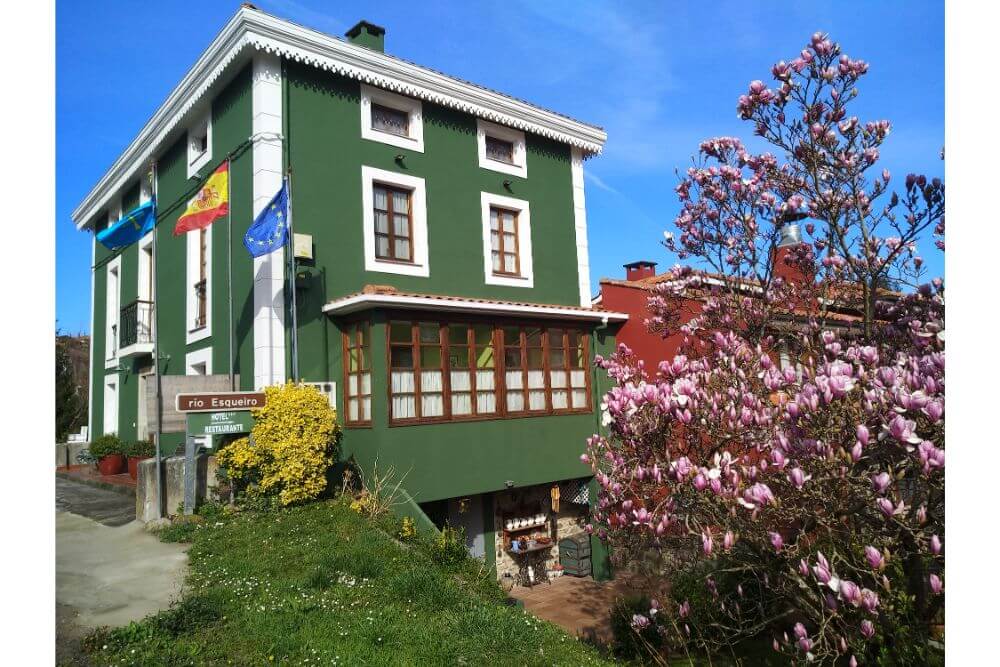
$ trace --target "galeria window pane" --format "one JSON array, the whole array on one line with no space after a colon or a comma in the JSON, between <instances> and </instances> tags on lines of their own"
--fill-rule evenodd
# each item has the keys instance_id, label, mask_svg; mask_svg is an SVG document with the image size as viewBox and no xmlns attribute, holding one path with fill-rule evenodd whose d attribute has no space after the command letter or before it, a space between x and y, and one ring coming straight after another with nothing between
<instances>
[{"instance_id":1,"label":"galeria window pane","mask_svg":"<svg viewBox=\"0 0 1000 667\"><path fill-rule=\"evenodd\" d=\"M370 423L371 415L371 370L369 325L366 321L347 325L343 335L345 356L346 394L346 424L351 425L361 425Z\"/></svg>"},{"instance_id":2,"label":"galeria window pane","mask_svg":"<svg viewBox=\"0 0 1000 667\"><path fill-rule=\"evenodd\" d=\"M390 356L390 403L392 420L444 420L508 414L540 414L571 410L589 410L586 368L573 368L570 363L570 339L574 345L586 340L583 335L560 328L547 329L541 326L496 326L483 323L390 322L388 329ZM497 361L495 342L502 341L502 374Z\"/></svg>"}]
</instances>

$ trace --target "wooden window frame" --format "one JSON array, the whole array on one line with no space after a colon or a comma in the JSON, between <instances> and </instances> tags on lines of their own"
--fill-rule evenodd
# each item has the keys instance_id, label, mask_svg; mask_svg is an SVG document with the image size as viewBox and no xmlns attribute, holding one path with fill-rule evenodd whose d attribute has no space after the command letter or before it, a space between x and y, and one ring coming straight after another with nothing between
<instances>
[{"instance_id":1,"label":"wooden window frame","mask_svg":"<svg viewBox=\"0 0 1000 667\"><path fill-rule=\"evenodd\" d=\"M376 261L397 263L410 265L415 264L415 254L413 220L413 190L379 181L374 181L372 185L373 229L375 244L374 251ZM393 207L393 193L405 193L407 198L407 236L398 236L395 232L395 223L394 218L396 214ZM383 234L377 231L376 213L380 211L375 205L376 191L380 188L386 191L386 199L387 233ZM409 259L400 259L395 256L395 240L405 238L409 244ZM387 257L379 255L378 246L378 240L381 235L387 238L390 253Z\"/></svg>"},{"instance_id":2,"label":"wooden window frame","mask_svg":"<svg viewBox=\"0 0 1000 667\"><path fill-rule=\"evenodd\" d=\"M370 428L372 424L371 416L372 396L371 376L373 372L371 360L371 324L369 320L363 319L345 323L342 338L344 390L344 423L346 427L355 428ZM366 397L369 401L369 419L350 419L349 399L357 398L359 407L359 416L362 412L361 405ZM364 365L356 371L350 371L350 351L359 349L363 351ZM368 394L361 393L361 377L366 371L370 377ZM350 393L350 379L352 375L357 377L358 393L356 397ZM364 346L364 337L358 338L363 329L367 329L367 347Z\"/></svg>"},{"instance_id":3,"label":"wooden window frame","mask_svg":"<svg viewBox=\"0 0 1000 667\"><path fill-rule=\"evenodd\" d=\"M386 322L386 363L387 383L386 394L389 427L450 422L476 421L594 413L591 381L590 334L586 328L565 322L549 323L535 321L482 319L476 318L447 319L415 315L411 313L391 313ZM413 359L415 417L395 418L392 412L392 347L405 347L406 343L391 342L392 324L407 324L410 328L410 349ZM436 324L438 328L438 341L441 357L443 415L427 417L422 416L421 390L422 386L420 348L426 345L419 340L419 324ZM466 327L466 341L470 378L472 413L465 415L452 415L450 332L452 326ZM477 325L488 324L491 328L491 342L494 352L494 394L496 410L487 414L478 412L474 329ZM543 368L544 378L545 406L540 410L528 410L529 400L526 331L530 328L540 328ZM524 410L508 410L506 379L506 345L503 329L518 328L518 346L522 361L522 391ZM562 347L565 355L563 367L566 373L567 408L553 408L551 378L549 328L563 331ZM585 379L585 407L573 407L571 376L572 370L583 370ZM573 365L571 350L567 348L570 332L575 332L584 351L582 368Z\"/></svg>"},{"instance_id":4,"label":"wooden window frame","mask_svg":"<svg viewBox=\"0 0 1000 667\"><path fill-rule=\"evenodd\" d=\"M494 205L490 205L490 217L495 210L497 214L497 227L498 245L496 249L500 262L500 269L493 269L493 275L508 277L521 277L520 246L520 212L514 209ZM505 249L504 234L505 236L502 217L503 213L513 214L514 233L514 249L512 254ZM504 271L505 261L505 255L514 254L515 266L514 272ZM491 252L494 250L491 243Z\"/></svg>"}]
</instances>

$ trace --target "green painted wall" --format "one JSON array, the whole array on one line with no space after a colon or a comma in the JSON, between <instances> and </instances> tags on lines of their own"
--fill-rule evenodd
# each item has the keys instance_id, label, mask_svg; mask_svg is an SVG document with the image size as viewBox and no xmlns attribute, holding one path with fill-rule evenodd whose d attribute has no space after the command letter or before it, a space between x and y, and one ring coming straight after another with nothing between
<instances>
[{"instance_id":1,"label":"green painted wall","mask_svg":"<svg viewBox=\"0 0 1000 667\"><path fill-rule=\"evenodd\" d=\"M161 357L168 356L161 364L162 374L185 375L185 354L211 345L213 372L227 373L229 365L229 337L226 292L227 274L226 219L212 224L212 336L189 346L186 342L186 296L188 288L186 274L186 238L173 236L174 224L201 183L187 179L186 136L181 136L158 156L158 203L156 295L159 313L158 341ZM240 147L251 134L250 69L241 70L212 103L213 138L212 143L213 166L218 164L232 151L231 188L234 321L237 334L236 365L243 389L253 388L252 327L252 260L242 246L242 235L250 221L252 210L252 161L250 151ZM119 362L123 370L105 369L106 347L106 291L107 263L121 255L121 305L126 305L138 297L138 244L114 253L97 243L95 254L94 291L94 319L92 350L94 360L91 390L93 397L93 435L104 433L104 377L113 373L119 376L118 434L127 441L137 438L140 368L153 364L150 355ZM139 204L138 178L122 194L123 212ZM183 434L164 434L164 450L170 452L183 441ZM106 211L95 218L96 229L105 227Z\"/></svg>"},{"instance_id":2,"label":"green painted wall","mask_svg":"<svg viewBox=\"0 0 1000 667\"><path fill-rule=\"evenodd\" d=\"M300 371L306 380L324 379L334 363L328 354L330 333L320 309L327 301L361 290L365 284L391 285L405 291L579 306L578 273L569 146L527 134L527 180L478 167L475 117L429 103L423 102L424 153L420 153L361 138L360 82L298 63L286 62L286 127L289 162L293 171L294 231L313 235L316 261L301 268L312 274L299 294ZM425 178L427 207L430 276L425 278L364 271L361 169L363 165ZM527 200L531 209L534 285L533 289L486 285L483 273L481 206L480 193L484 191ZM401 153L405 155L402 168L394 159ZM510 192L503 188L504 179L512 182Z\"/></svg>"}]
</instances>

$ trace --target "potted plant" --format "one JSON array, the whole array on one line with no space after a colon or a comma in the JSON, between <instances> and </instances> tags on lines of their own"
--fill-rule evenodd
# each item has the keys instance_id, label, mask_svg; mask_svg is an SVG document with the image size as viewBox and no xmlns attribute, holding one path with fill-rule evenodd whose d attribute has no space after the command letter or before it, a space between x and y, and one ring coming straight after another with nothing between
<instances>
[{"instance_id":1,"label":"potted plant","mask_svg":"<svg viewBox=\"0 0 1000 667\"><path fill-rule=\"evenodd\" d=\"M98 462L98 469L102 475L113 475L125 472L126 468L126 459L124 455L124 449L121 441L115 434L105 434L90 443L89 448L90 453Z\"/></svg>"},{"instance_id":2,"label":"potted plant","mask_svg":"<svg viewBox=\"0 0 1000 667\"><path fill-rule=\"evenodd\" d=\"M129 475L133 480L137 480L138 465L141 461L150 458L154 455L155 451L153 443L148 441L137 441L130 444L127 449L127 467Z\"/></svg>"}]
</instances>

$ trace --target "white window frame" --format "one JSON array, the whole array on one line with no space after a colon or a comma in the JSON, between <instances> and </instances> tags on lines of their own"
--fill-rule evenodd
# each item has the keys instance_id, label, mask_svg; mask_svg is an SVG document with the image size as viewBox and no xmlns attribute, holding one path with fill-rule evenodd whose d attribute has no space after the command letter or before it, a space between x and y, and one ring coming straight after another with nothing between
<instances>
[{"instance_id":1,"label":"white window frame","mask_svg":"<svg viewBox=\"0 0 1000 667\"><path fill-rule=\"evenodd\" d=\"M105 376L102 400L103 400L103 431L105 434L112 433L118 434L119 422L119 380L116 374L109 376ZM113 400L109 400L109 387L114 395ZM108 427L113 423L113 430Z\"/></svg>"},{"instance_id":2,"label":"white window frame","mask_svg":"<svg viewBox=\"0 0 1000 667\"><path fill-rule=\"evenodd\" d=\"M212 366L212 347L208 346L185 354L185 374L189 376L198 375L210 375L213 373ZM200 365L204 365L205 372L201 373L196 367Z\"/></svg>"},{"instance_id":3,"label":"white window frame","mask_svg":"<svg viewBox=\"0 0 1000 667\"><path fill-rule=\"evenodd\" d=\"M205 229L206 233L206 322L204 327L193 331L197 316L197 302L194 291L194 285L198 276L199 260L199 230L193 230L186 233L186 249L187 253L186 272L186 314L185 323L186 343L191 344L205 339L211 336L212 327L213 273L212 249L213 245L213 231L214 225L210 225Z\"/></svg>"},{"instance_id":4,"label":"white window frame","mask_svg":"<svg viewBox=\"0 0 1000 667\"><path fill-rule=\"evenodd\" d=\"M194 178L202 168L209 164L212 158L212 148L213 138L211 109L204 114L199 121L191 126L187 132L187 178ZM195 143L194 138L206 134L207 149L203 152L199 153Z\"/></svg>"},{"instance_id":5,"label":"white window frame","mask_svg":"<svg viewBox=\"0 0 1000 667\"><path fill-rule=\"evenodd\" d=\"M208 346L185 354L185 375L189 376L206 375L212 375L212 347ZM212 436L202 436L194 438L196 446L212 447ZM197 367L203 365L204 369L204 374Z\"/></svg>"},{"instance_id":6,"label":"white window frame","mask_svg":"<svg viewBox=\"0 0 1000 667\"><path fill-rule=\"evenodd\" d=\"M119 359L120 321L122 276L121 271L121 256L118 255L106 265L105 336L105 368L109 369L117 366ZM114 288L112 288L112 277L114 277Z\"/></svg>"},{"instance_id":7,"label":"white window frame","mask_svg":"<svg viewBox=\"0 0 1000 667\"><path fill-rule=\"evenodd\" d=\"M486 169L520 177L527 178L526 152L525 133L522 131L503 126L477 118L477 140L479 167ZM500 140L511 142L513 146L513 164L489 159L486 154L486 139L487 135Z\"/></svg>"},{"instance_id":8,"label":"white window frame","mask_svg":"<svg viewBox=\"0 0 1000 667\"><path fill-rule=\"evenodd\" d=\"M425 180L421 178L362 165L363 232L364 236L365 270L370 271L422 277L429 277L429 258ZM373 190L375 182L407 189L411 191L411 218L413 262L408 263L376 258L375 244L374 203Z\"/></svg>"},{"instance_id":9,"label":"white window frame","mask_svg":"<svg viewBox=\"0 0 1000 667\"><path fill-rule=\"evenodd\" d=\"M361 84L361 134L362 138L418 152L424 152L424 146L422 116L422 104L420 100L407 97L387 91L365 84ZM406 113L409 117L408 127L409 135L404 136L378 130L372 127L372 103Z\"/></svg>"},{"instance_id":10,"label":"white window frame","mask_svg":"<svg viewBox=\"0 0 1000 667\"><path fill-rule=\"evenodd\" d=\"M481 191L482 240L483 244L484 276L486 284L529 288L533 288L533 269L530 212L530 206L528 201ZM492 249L490 223L490 210L492 206L513 210L518 213L518 256L521 276L494 275L492 264Z\"/></svg>"}]
</instances>

